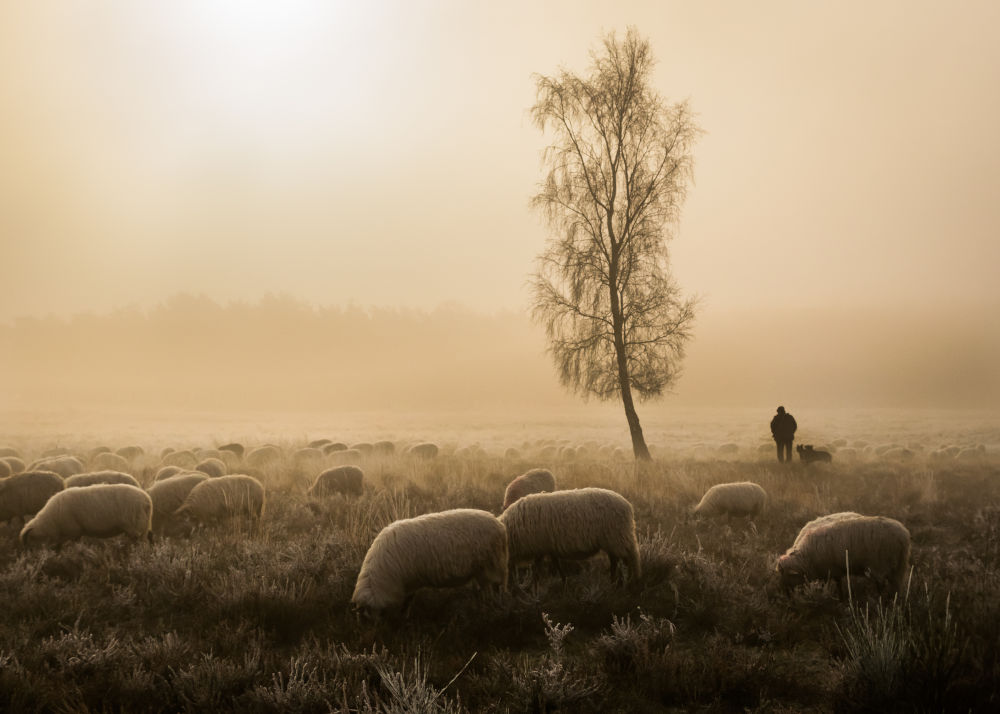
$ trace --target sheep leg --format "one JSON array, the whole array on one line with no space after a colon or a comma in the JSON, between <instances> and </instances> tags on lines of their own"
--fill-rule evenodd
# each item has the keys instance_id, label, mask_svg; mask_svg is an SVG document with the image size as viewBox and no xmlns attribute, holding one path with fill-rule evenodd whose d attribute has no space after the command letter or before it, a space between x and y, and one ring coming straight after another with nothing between
<instances>
[{"instance_id":1,"label":"sheep leg","mask_svg":"<svg viewBox=\"0 0 1000 714\"><path fill-rule=\"evenodd\" d=\"M608 555L609 559L610 575L612 582L618 585L624 584L624 575L622 571L621 562L619 558L609 553Z\"/></svg>"},{"instance_id":2,"label":"sheep leg","mask_svg":"<svg viewBox=\"0 0 1000 714\"><path fill-rule=\"evenodd\" d=\"M409 618L415 593L410 593L405 597L403 602L401 606L401 610L403 617L407 619Z\"/></svg>"}]
</instances>

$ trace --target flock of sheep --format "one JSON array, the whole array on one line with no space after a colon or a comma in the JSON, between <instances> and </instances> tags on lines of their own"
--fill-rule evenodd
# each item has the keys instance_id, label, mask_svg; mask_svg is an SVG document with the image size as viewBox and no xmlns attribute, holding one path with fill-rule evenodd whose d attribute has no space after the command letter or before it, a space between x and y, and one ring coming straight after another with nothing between
<instances>
[{"instance_id":1,"label":"flock of sheep","mask_svg":"<svg viewBox=\"0 0 1000 714\"><path fill-rule=\"evenodd\" d=\"M587 558L601 552L608 554L611 577L619 582L642 577L633 507L626 498L609 489L590 487L558 491L552 472L538 467L514 478L506 488L501 515L466 507L394 521L376 535L363 561L352 598L355 608L374 614L401 609L418 588L459 586L474 579L483 589L507 590L509 577L520 564L542 564L547 557L558 569L560 560ZM277 446L263 446L248 452L235 442L206 453L165 450L151 485L145 490L126 469L143 451L137 447L94 450L85 460L66 454L48 455L26 466L15 449L0 447L0 522L21 519L20 543L24 546L47 544L55 546L85 536L102 538L123 534L138 540L235 517L260 519L265 505L265 488L255 476L229 472L235 467L250 470L274 463L282 455ZM910 536L904 525L892 519L847 512L828 515L807 523L776 566L786 590L807 580L833 578L839 582L847 574L866 575L891 594L901 588L909 562ZM742 482L713 485L693 510L695 516L755 517L766 507L767 495L759 484ZM307 493L315 498L333 495L358 496L364 492L364 472L358 465L346 463L319 471ZM361 454L392 453L395 447L390 441L354 446L321 440L295 453L297 462L326 463L335 455L352 462ZM409 453L416 458L435 458L439 449L432 443L410 446Z\"/></svg>"}]
</instances>

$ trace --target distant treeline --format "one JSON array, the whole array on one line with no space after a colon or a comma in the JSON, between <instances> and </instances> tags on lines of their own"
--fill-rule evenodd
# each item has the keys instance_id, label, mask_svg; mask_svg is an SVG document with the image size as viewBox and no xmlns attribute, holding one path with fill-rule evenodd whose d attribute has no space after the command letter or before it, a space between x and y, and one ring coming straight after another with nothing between
<instances>
[{"instance_id":1,"label":"distant treeline","mask_svg":"<svg viewBox=\"0 0 1000 714\"><path fill-rule=\"evenodd\" d=\"M219 303L207 297L181 294L151 309L130 308L103 315L81 314L68 318L27 318L0 325L0 374L3 402L18 407L54 407L92 404L149 408L158 405L219 411L236 409L415 410L573 407L580 402L562 390L546 353L543 332L521 312L476 313L456 305L425 311L402 308L315 307L290 297L269 295L254 303ZM745 406L774 408L776 404L841 407L945 407L1000 408L1000 336L994 309L911 310L829 308L718 313L709 306L701 311L675 392L639 414L675 406Z\"/></svg>"},{"instance_id":2,"label":"distant treeline","mask_svg":"<svg viewBox=\"0 0 1000 714\"><path fill-rule=\"evenodd\" d=\"M98 402L102 404L196 406L207 409L248 408L313 409L459 408L563 399L544 354L541 336L522 314L506 313L484 316L453 306L426 312L406 309L316 308L289 297L269 295L258 302L220 304L206 297L181 294L150 310L126 309L105 315L81 314L68 319L28 317L0 327L0 359L5 393L19 405Z\"/></svg>"}]
</instances>

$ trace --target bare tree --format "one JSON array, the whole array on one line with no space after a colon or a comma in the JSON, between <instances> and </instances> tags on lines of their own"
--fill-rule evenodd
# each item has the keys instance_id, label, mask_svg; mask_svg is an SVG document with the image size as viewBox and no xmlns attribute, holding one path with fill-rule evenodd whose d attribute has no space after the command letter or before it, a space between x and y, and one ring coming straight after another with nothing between
<instances>
[{"instance_id":1,"label":"bare tree","mask_svg":"<svg viewBox=\"0 0 1000 714\"><path fill-rule=\"evenodd\" d=\"M580 394L606 400L620 394L638 461L651 459L634 405L634 394L641 399L658 396L676 379L693 323L696 301L682 296L671 275L666 244L676 223L693 170L692 145L700 132L686 103L668 105L648 84L653 61L649 44L631 27L621 43L613 33L604 38L601 53L592 53L592 67L585 78L562 69L556 77L536 76L537 100L531 111L536 126L555 135L542 156L547 175L533 201L555 234L549 238L532 279L534 319L545 326L549 347L563 384Z\"/></svg>"}]
</instances>

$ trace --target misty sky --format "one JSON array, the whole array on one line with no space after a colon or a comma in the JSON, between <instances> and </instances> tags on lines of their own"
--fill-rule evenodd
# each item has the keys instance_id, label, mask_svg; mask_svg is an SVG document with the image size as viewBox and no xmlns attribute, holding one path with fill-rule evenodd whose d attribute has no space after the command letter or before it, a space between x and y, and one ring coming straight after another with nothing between
<instances>
[{"instance_id":1,"label":"misty sky","mask_svg":"<svg viewBox=\"0 0 1000 714\"><path fill-rule=\"evenodd\" d=\"M654 86L669 100L689 99L706 133L695 148L696 178L671 248L675 273L684 289L703 295L709 310L770 308L793 301L805 305L996 305L1000 244L1000 3L994 2L727 2L360 2L205 0L170 2L0 2L0 265L5 276L0 318L150 305L183 290L222 300L253 300L271 290L320 304L405 305L424 309L452 300L479 310L520 309L527 303L526 280L546 233L527 203L542 175L538 155L546 140L527 117L535 96L532 74L585 69L602 33L635 25L658 57Z\"/></svg>"}]
</instances>

